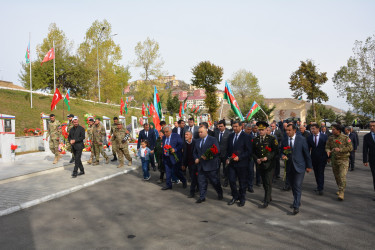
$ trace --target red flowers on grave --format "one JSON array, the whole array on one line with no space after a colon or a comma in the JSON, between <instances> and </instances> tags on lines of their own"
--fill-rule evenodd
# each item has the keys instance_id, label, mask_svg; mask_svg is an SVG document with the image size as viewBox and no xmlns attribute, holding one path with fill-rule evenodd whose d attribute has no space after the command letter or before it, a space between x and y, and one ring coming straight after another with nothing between
<instances>
[{"instance_id":1,"label":"red flowers on grave","mask_svg":"<svg viewBox=\"0 0 375 250\"><path fill-rule=\"evenodd\" d=\"M267 146L266 146L265 145L265 149L270 152L273 150L269 147Z\"/></svg>"},{"instance_id":2,"label":"red flowers on grave","mask_svg":"<svg viewBox=\"0 0 375 250\"><path fill-rule=\"evenodd\" d=\"M334 141L338 144L343 144L338 140Z\"/></svg>"},{"instance_id":3,"label":"red flowers on grave","mask_svg":"<svg viewBox=\"0 0 375 250\"><path fill-rule=\"evenodd\" d=\"M179 160L176 154L174 153L176 152L172 152L172 148L171 145L164 145L164 155L169 156L169 152L170 153L174 156L175 159L177 163Z\"/></svg>"},{"instance_id":4,"label":"red flowers on grave","mask_svg":"<svg viewBox=\"0 0 375 250\"><path fill-rule=\"evenodd\" d=\"M207 159L205 160L210 160L214 158L215 155L219 153L218 149L214 143L210 148L206 150L206 152L201 156L203 156Z\"/></svg>"},{"instance_id":5,"label":"red flowers on grave","mask_svg":"<svg viewBox=\"0 0 375 250\"><path fill-rule=\"evenodd\" d=\"M11 144L11 151L13 154L18 147L18 145L15 145Z\"/></svg>"}]
</instances>

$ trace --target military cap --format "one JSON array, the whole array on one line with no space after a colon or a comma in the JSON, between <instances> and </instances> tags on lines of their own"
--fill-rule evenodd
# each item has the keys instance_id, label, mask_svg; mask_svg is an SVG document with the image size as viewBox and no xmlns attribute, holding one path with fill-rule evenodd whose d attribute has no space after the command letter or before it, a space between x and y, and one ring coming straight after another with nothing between
<instances>
[{"instance_id":1,"label":"military cap","mask_svg":"<svg viewBox=\"0 0 375 250\"><path fill-rule=\"evenodd\" d=\"M55 115L54 114L50 114L50 117L55 117Z\"/></svg>"},{"instance_id":2,"label":"military cap","mask_svg":"<svg viewBox=\"0 0 375 250\"><path fill-rule=\"evenodd\" d=\"M74 118L74 115L72 114L70 114L66 117L70 118Z\"/></svg>"},{"instance_id":3,"label":"military cap","mask_svg":"<svg viewBox=\"0 0 375 250\"><path fill-rule=\"evenodd\" d=\"M267 128L268 126L269 128L269 124L268 123L263 121L260 121L255 124L257 125L259 130L263 130Z\"/></svg>"},{"instance_id":4,"label":"military cap","mask_svg":"<svg viewBox=\"0 0 375 250\"><path fill-rule=\"evenodd\" d=\"M118 117L114 117L113 120L118 120Z\"/></svg>"},{"instance_id":5,"label":"military cap","mask_svg":"<svg viewBox=\"0 0 375 250\"><path fill-rule=\"evenodd\" d=\"M94 120L95 119L91 118L88 120L94 122Z\"/></svg>"}]
</instances>

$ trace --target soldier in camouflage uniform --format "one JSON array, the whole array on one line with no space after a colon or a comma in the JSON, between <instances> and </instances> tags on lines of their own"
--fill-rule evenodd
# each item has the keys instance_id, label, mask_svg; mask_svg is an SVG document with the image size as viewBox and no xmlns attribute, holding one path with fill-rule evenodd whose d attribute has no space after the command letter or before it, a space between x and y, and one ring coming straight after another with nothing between
<instances>
[{"instance_id":1,"label":"soldier in camouflage uniform","mask_svg":"<svg viewBox=\"0 0 375 250\"><path fill-rule=\"evenodd\" d=\"M55 116L54 114L50 114L50 123L49 123L47 135L46 139L47 141L49 137L49 146L51 151L55 156L53 163L54 164L56 164L61 157L58 147L59 147L59 142L61 134L61 125L59 121L55 120Z\"/></svg>"},{"instance_id":2,"label":"soldier in camouflage uniform","mask_svg":"<svg viewBox=\"0 0 375 250\"><path fill-rule=\"evenodd\" d=\"M109 162L109 159L103 149L103 143L105 139L106 135L105 129L103 125L104 124L101 124L100 118L96 118L92 133L93 133L93 137L92 144L93 144L92 148L94 148L94 152L96 160L93 164L94 165L99 165L99 159L101 153L106 160L106 164L110 163Z\"/></svg>"},{"instance_id":3,"label":"soldier in camouflage uniform","mask_svg":"<svg viewBox=\"0 0 375 250\"><path fill-rule=\"evenodd\" d=\"M124 156L128 161L128 165L131 166L132 164L132 159L129 153L128 142L129 137L130 139L129 131L123 128L123 127L122 123L117 122L119 123L116 123L117 128L116 128L113 136L112 139L113 143L115 140L118 146L117 155L118 155L119 163L118 168L120 168L124 166Z\"/></svg>"},{"instance_id":4,"label":"soldier in camouflage uniform","mask_svg":"<svg viewBox=\"0 0 375 250\"><path fill-rule=\"evenodd\" d=\"M349 157L350 153L353 149L352 143L348 136L342 134L342 127L336 124L332 126L332 135L328 139L326 146L326 151L328 155L331 159L331 164L337 185L338 185L338 190L337 194L340 201L344 200L344 193L346 185L346 176L349 166Z\"/></svg>"},{"instance_id":5,"label":"soldier in camouflage uniform","mask_svg":"<svg viewBox=\"0 0 375 250\"><path fill-rule=\"evenodd\" d=\"M91 164L93 162L94 154L95 156L94 152L93 141L92 143L93 139L93 133L94 119L92 118L90 118L88 122L87 134L88 136L87 135L89 142L90 140L90 151L91 153L89 161L86 163Z\"/></svg>"},{"instance_id":6,"label":"soldier in camouflage uniform","mask_svg":"<svg viewBox=\"0 0 375 250\"><path fill-rule=\"evenodd\" d=\"M75 117L73 116L75 115L71 114L67 116L68 120L67 131L68 135L70 131L74 126L72 120ZM66 150L72 153L72 157L69 163L73 163L74 161L74 157L71 145L69 141L69 140L66 139Z\"/></svg>"},{"instance_id":7,"label":"soldier in camouflage uniform","mask_svg":"<svg viewBox=\"0 0 375 250\"><path fill-rule=\"evenodd\" d=\"M112 147L112 152L114 157L111 161L113 162L117 160L116 152L118 151L118 142L117 144L116 140L111 139L111 143ZM111 138L114 136L115 130L117 130L117 123L119 123L119 121L117 117L114 117L113 120L114 122L111 127L110 134Z\"/></svg>"}]
</instances>

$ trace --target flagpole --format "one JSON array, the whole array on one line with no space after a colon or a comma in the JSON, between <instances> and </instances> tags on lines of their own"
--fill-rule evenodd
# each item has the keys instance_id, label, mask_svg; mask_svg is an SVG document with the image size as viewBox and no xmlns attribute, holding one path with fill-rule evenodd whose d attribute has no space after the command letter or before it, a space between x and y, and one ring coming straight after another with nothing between
<instances>
[{"instance_id":1,"label":"flagpole","mask_svg":"<svg viewBox=\"0 0 375 250\"><path fill-rule=\"evenodd\" d=\"M31 104L31 108L33 108L32 95L32 75L31 60L31 48L30 44L31 38L31 32L29 32L29 58L30 74L30 96Z\"/></svg>"},{"instance_id":2,"label":"flagpole","mask_svg":"<svg viewBox=\"0 0 375 250\"><path fill-rule=\"evenodd\" d=\"M53 63L54 67L54 92L56 89L55 74L55 58L56 54L54 40L53 42L53 48L55 56L54 57L53 61L54 65Z\"/></svg>"}]
</instances>

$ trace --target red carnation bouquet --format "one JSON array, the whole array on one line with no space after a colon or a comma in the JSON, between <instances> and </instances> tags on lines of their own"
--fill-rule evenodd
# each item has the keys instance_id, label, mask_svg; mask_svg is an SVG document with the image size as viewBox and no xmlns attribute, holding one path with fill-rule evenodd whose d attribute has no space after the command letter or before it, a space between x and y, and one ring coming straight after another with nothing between
<instances>
[{"instance_id":1,"label":"red carnation bouquet","mask_svg":"<svg viewBox=\"0 0 375 250\"><path fill-rule=\"evenodd\" d=\"M207 159L205 160L210 160L214 158L215 155L219 153L218 149L214 143L210 148L208 148L204 154L201 156L203 156Z\"/></svg>"},{"instance_id":2,"label":"red carnation bouquet","mask_svg":"<svg viewBox=\"0 0 375 250\"><path fill-rule=\"evenodd\" d=\"M343 144L338 140L334 141L338 144Z\"/></svg>"},{"instance_id":3,"label":"red carnation bouquet","mask_svg":"<svg viewBox=\"0 0 375 250\"><path fill-rule=\"evenodd\" d=\"M18 145L15 145L11 144L11 152L14 153L15 153L15 151L18 147Z\"/></svg>"},{"instance_id":4,"label":"red carnation bouquet","mask_svg":"<svg viewBox=\"0 0 375 250\"><path fill-rule=\"evenodd\" d=\"M233 162L235 160L233 159L239 156L235 153L232 153L231 157L230 158L230 162Z\"/></svg>"},{"instance_id":5,"label":"red carnation bouquet","mask_svg":"<svg viewBox=\"0 0 375 250\"><path fill-rule=\"evenodd\" d=\"M177 163L179 160L176 154L174 153L176 152L172 152L172 148L171 145L164 145L164 155L169 156L170 153L173 155Z\"/></svg>"}]
</instances>

